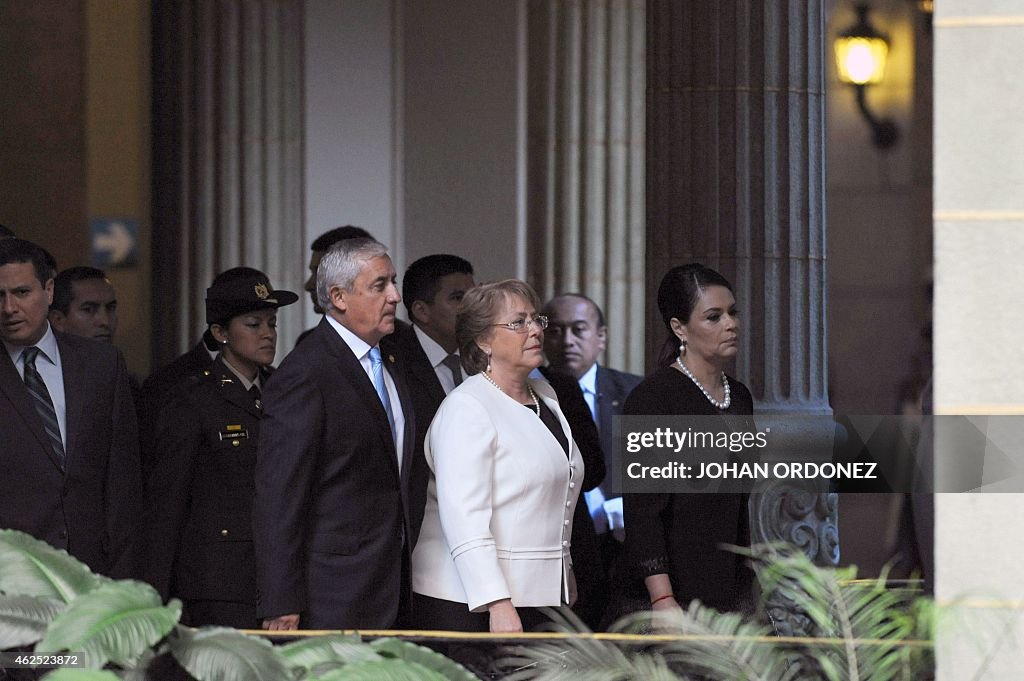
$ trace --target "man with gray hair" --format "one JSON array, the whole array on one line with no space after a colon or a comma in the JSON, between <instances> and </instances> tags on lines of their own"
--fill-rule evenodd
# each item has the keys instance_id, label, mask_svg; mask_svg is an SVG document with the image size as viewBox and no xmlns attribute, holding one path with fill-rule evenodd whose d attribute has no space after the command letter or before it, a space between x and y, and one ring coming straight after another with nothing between
<instances>
[{"instance_id":1,"label":"man with gray hair","mask_svg":"<svg viewBox=\"0 0 1024 681\"><path fill-rule=\"evenodd\" d=\"M317 270L317 296L326 316L307 338L289 354L267 382L263 395L264 410L257 456L253 518L258 590L258 612L266 629L385 629L405 619L410 595L408 566L415 529L410 520L409 497L415 426L407 390L393 369L394 357L381 356L378 341L394 330L396 309L401 297L396 284L396 273L386 248L374 239L358 238L337 242L324 256Z\"/></svg>"}]
</instances>

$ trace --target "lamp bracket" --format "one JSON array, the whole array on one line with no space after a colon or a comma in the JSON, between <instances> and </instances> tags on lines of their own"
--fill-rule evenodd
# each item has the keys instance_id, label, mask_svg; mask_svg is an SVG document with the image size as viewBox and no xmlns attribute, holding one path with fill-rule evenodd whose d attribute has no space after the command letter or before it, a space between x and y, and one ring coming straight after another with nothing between
<instances>
[{"instance_id":1,"label":"lamp bracket","mask_svg":"<svg viewBox=\"0 0 1024 681\"><path fill-rule=\"evenodd\" d=\"M855 85L857 102L859 109L871 128L872 134L872 140L875 146L881 150L887 150L896 145L900 138L900 130L892 119L879 119L870 109L867 102L865 85Z\"/></svg>"}]
</instances>

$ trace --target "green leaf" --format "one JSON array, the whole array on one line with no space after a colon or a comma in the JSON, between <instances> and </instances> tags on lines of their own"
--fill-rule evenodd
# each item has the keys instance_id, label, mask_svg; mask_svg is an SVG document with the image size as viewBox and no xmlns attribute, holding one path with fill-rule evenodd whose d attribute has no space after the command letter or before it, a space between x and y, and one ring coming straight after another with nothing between
<instances>
[{"instance_id":1,"label":"green leaf","mask_svg":"<svg viewBox=\"0 0 1024 681\"><path fill-rule=\"evenodd\" d=\"M159 594L149 585L138 581L124 580L105 583L93 591L79 597L50 624L45 637L36 645L36 650L48 652L71 651L84 653L86 666L98 668L112 661L120 666L132 667L142 654L170 632L180 617L181 603L173 599L167 606L163 606Z\"/></svg>"},{"instance_id":2,"label":"green leaf","mask_svg":"<svg viewBox=\"0 0 1024 681\"><path fill-rule=\"evenodd\" d=\"M395 638L383 638L375 641L371 644L372 648L384 656L414 662L438 673L450 681L478 681L478 677L467 670L464 666L429 648L410 642Z\"/></svg>"},{"instance_id":3,"label":"green leaf","mask_svg":"<svg viewBox=\"0 0 1024 681\"><path fill-rule=\"evenodd\" d=\"M370 660L378 660L382 658L369 645L364 643L358 634L350 635L325 635L299 640L276 648L291 667L304 669L308 671L326 663L346 664Z\"/></svg>"},{"instance_id":4,"label":"green leaf","mask_svg":"<svg viewBox=\"0 0 1024 681\"><path fill-rule=\"evenodd\" d=\"M71 556L65 551L56 549L44 542L22 532L11 530L0 530L0 565L4 566L0 574L0 593L11 595L42 596L57 599L67 604L76 597L94 590L104 580L91 572L87 566Z\"/></svg>"},{"instance_id":5,"label":"green leaf","mask_svg":"<svg viewBox=\"0 0 1024 681\"><path fill-rule=\"evenodd\" d=\"M445 681L445 677L437 672L414 662L395 659L384 659L361 662L347 665L341 668L332 670L322 675L314 677L311 681Z\"/></svg>"},{"instance_id":6,"label":"green leaf","mask_svg":"<svg viewBox=\"0 0 1024 681\"><path fill-rule=\"evenodd\" d=\"M0 595L0 651L33 644L42 638L48 626L65 607L63 602L50 598L31 596L8 596Z\"/></svg>"},{"instance_id":7,"label":"green leaf","mask_svg":"<svg viewBox=\"0 0 1024 681\"><path fill-rule=\"evenodd\" d=\"M195 633L183 628L178 628L178 636L170 640L170 649L177 663L199 681L280 681L293 678L284 659L269 641L258 637L248 636L233 629L223 628L202 629Z\"/></svg>"},{"instance_id":8,"label":"green leaf","mask_svg":"<svg viewBox=\"0 0 1024 681\"><path fill-rule=\"evenodd\" d=\"M121 681L117 675L112 672L103 670L74 668L62 668L54 671L43 677L43 681Z\"/></svg>"}]
</instances>

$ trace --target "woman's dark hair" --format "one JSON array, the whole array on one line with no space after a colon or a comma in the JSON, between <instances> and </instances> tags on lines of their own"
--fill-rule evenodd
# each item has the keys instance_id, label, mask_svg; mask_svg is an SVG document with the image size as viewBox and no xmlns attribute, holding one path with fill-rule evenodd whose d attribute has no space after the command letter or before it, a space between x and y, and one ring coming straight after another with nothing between
<instances>
[{"instance_id":1,"label":"woman's dark hair","mask_svg":"<svg viewBox=\"0 0 1024 681\"><path fill-rule=\"evenodd\" d=\"M679 354L679 341L671 328L671 319L676 318L684 324L688 322L703 290L710 286L722 286L734 293L732 285L718 272L699 263L691 263L672 268L664 276L659 286L657 297L658 308L668 332L668 336L658 356L658 366L665 366L671 364Z\"/></svg>"},{"instance_id":2,"label":"woman's dark hair","mask_svg":"<svg viewBox=\"0 0 1024 681\"><path fill-rule=\"evenodd\" d=\"M532 287L527 283L517 279L508 279L502 281L478 285L466 292L456 316L456 338L460 353L461 363L468 376L485 371L489 357L477 344L477 340L485 337L493 331L493 325L506 300L515 297L520 297L539 311L542 303Z\"/></svg>"}]
</instances>

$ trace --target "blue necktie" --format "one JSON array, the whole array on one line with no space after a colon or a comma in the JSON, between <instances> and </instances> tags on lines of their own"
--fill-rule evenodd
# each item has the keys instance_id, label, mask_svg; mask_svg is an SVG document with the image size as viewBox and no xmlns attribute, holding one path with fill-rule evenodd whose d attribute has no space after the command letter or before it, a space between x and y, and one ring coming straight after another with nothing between
<instances>
[{"instance_id":1,"label":"blue necktie","mask_svg":"<svg viewBox=\"0 0 1024 681\"><path fill-rule=\"evenodd\" d=\"M33 399L33 404L42 421L52 447L63 470L65 463L65 453L57 417L49 392L35 365L36 358L41 352L38 347L33 346L23 349L24 371L24 381Z\"/></svg>"},{"instance_id":2,"label":"blue necktie","mask_svg":"<svg viewBox=\"0 0 1024 681\"><path fill-rule=\"evenodd\" d=\"M370 351L369 356L371 361L373 380L376 391L386 412L392 436L397 448L397 439L395 431L395 421L392 407L384 378L384 370L380 351L378 347L373 347Z\"/></svg>"}]
</instances>

